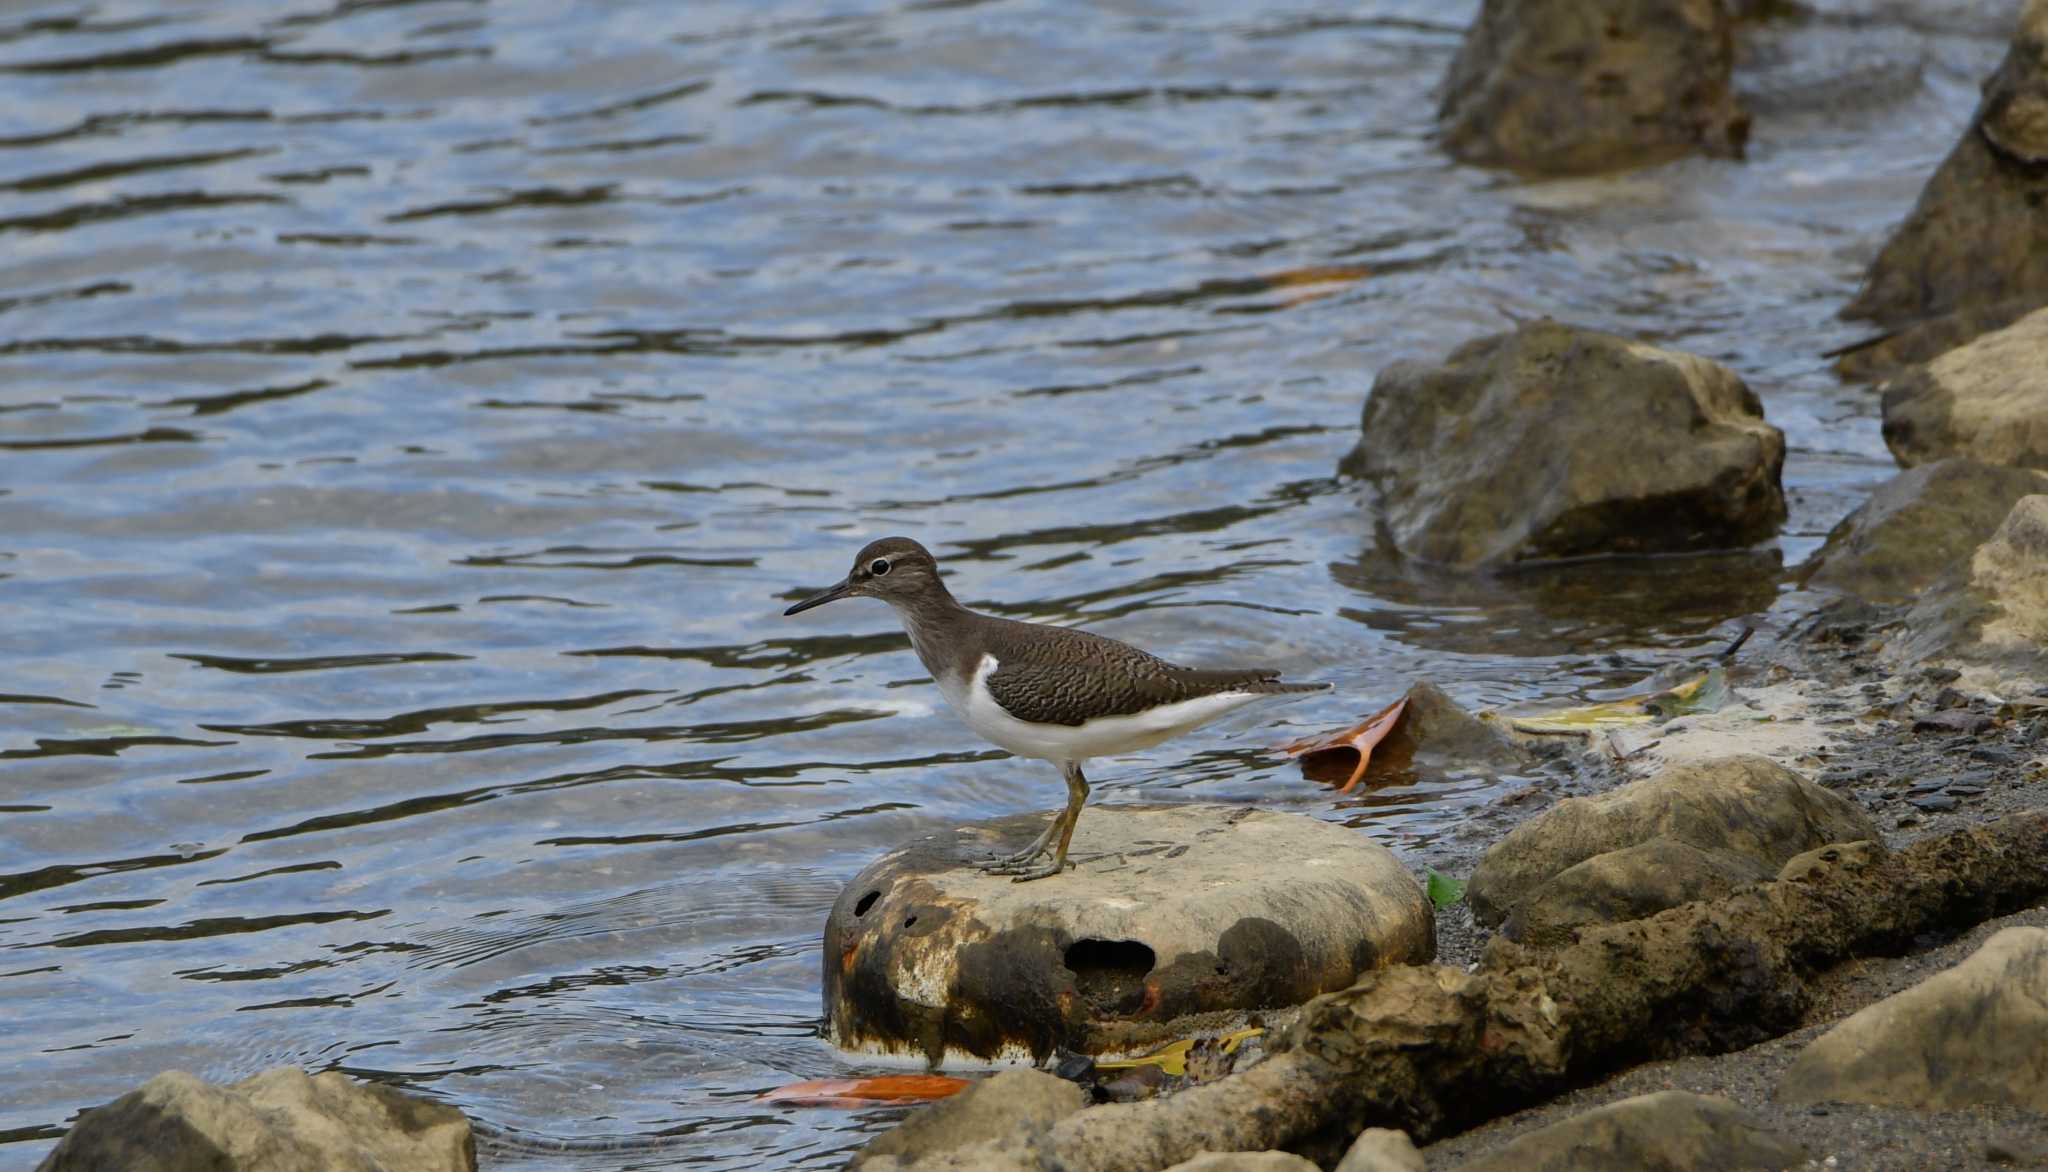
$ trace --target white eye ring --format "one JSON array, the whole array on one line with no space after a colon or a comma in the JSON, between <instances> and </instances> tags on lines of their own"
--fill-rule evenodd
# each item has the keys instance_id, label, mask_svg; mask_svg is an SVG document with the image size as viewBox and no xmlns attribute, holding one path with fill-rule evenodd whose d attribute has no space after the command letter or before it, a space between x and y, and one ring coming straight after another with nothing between
<instances>
[{"instance_id":1,"label":"white eye ring","mask_svg":"<svg viewBox=\"0 0 2048 1172\"><path fill-rule=\"evenodd\" d=\"M885 558L876 558L869 564L869 571L871 575L879 577L887 574L891 568L891 563Z\"/></svg>"}]
</instances>

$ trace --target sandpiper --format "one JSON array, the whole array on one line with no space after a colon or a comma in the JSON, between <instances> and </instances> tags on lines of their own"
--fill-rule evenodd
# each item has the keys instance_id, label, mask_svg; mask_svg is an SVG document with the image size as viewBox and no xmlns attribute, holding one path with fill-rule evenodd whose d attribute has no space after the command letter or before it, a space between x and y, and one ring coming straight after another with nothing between
<instances>
[{"instance_id":1,"label":"sandpiper","mask_svg":"<svg viewBox=\"0 0 2048 1172\"><path fill-rule=\"evenodd\" d=\"M844 580L787 608L787 616L845 597L877 597L893 606L917 654L950 705L977 734L1016 755L1048 760L1060 768L1069 790L1067 803L1028 849L992 862L985 871L1014 875L1019 882L1050 877L1063 871L1075 824L1089 790L1081 766L1088 758L1149 748L1268 695L1326 690L1330 684L1281 683L1278 671L1259 668L1203 669L1178 666L1122 642L1081 630L1005 619L974 612L957 601L942 581L934 557L915 540L891 536L864 546ZM1051 861L1034 868L1034 861L1050 853Z\"/></svg>"}]
</instances>

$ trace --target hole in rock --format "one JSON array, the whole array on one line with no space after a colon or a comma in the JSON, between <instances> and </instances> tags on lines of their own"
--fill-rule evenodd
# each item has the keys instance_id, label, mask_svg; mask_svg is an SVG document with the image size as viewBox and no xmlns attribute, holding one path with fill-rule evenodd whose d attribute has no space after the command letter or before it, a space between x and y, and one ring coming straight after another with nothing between
<instances>
[{"instance_id":1,"label":"hole in rock","mask_svg":"<svg viewBox=\"0 0 2048 1172\"><path fill-rule=\"evenodd\" d=\"M878 890L873 890L863 895L856 904L853 910L853 915L857 918L864 916L882 893Z\"/></svg>"},{"instance_id":2,"label":"hole in rock","mask_svg":"<svg viewBox=\"0 0 2048 1172\"><path fill-rule=\"evenodd\" d=\"M1144 1001L1144 979L1154 968L1156 955L1153 949L1139 941L1086 938L1074 942L1064 952L1064 966L1075 975L1076 989L1092 1011L1099 1013L1127 1013L1137 1010Z\"/></svg>"}]
</instances>

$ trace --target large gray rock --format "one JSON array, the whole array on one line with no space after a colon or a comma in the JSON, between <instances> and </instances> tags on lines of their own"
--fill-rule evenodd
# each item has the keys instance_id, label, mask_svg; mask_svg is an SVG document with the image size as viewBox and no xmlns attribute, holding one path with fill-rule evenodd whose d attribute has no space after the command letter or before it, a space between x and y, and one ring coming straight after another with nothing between
<instances>
[{"instance_id":1,"label":"large gray rock","mask_svg":"<svg viewBox=\"0 0 2048 1172\"><path fill-rule=\"evenodd\" d=\"M2048 309L2044 309L1905 372L1888 383L1883 392L1883 432L1888 448L1903 467L1961 454L1990 464L2048 470Z\"/></svg>"},{"instance_id":2,"label":"large gray rock","mask_svg":"<svg viewBox=\"0 0 2048 1172\"><path fill-rule=\"evenodd\" d=\"M1207 1153L1170 1166L1165 1172L1320 1172L1316 1165L1300 1156L1277 1151L1238 1153Z\"/></svg>"},{"instance_id":3,"label":"large gray rock","mask_svg":"<svg viewBox=\"0 0 2048 1172\"><path fill-rule=\"evenodd\" d=\"M1810 1044L1784 1073L1777 1093L1791 1104L1827 1101L1866 1103L1949 1111L1993 1103L2048 1112L2048 929L2021 927L2001 930L1961 964L1851 1015Z\"/></svg>"},{"instance_id":4,"label":"large gray rock","mask_svg":"<svg viewBox=\"0 0 2048 1172\"><path fill-rule=\"evenodd\" d=\"M1362 413L1362 439L1345 466L1377 487L1383 526L1394 547L1408 557L1465 568L1592 554L1666 552L1743 546L1773 535L1786 513L1779 477L1785 451L1782 434L1764 421L1758 400L1732 371L1704 359L1545 320L1467 343L1439 367L1400 362L1382 370Z\"/></svg>"},{"instance_id":5,"label":"large gray rock","mask_svg":"<svg viewBox=\"0 0 2048 1172\"><path fill-rule=\"evenodd\" d=\"M1867 501L1838 524L1805 570L1805 585L1846 593L1876 603L1909 602L1968 560L1980 544L1991 536L2021 496L2048 491L2048 474L1993 465L1963 457L1949 457L1901 472L1876 490Z\"/></svg>"},{"instance_id":6,"label":"large gray rock","mask_svg":"<svg viewBox=\"0 0 2048 1172\"><path fill-rule=\"evenodd\" d=\"M457 1109L373 1083L359 1083L335 1071L309 1077L297 1067L277 1067L223 1088L181 1071L166 1072L107 1105L87 1110L38 1169L43 1172L475 1172L476 1160L470 1124Z\"/></svg>"},{"instance_id":7,"label":"large gray rock","mask_svg":"<svg viewBox=\"0 0 2048 1172\"><path fill-rule=\"evenodd\" d=\"M1742 886L1772 878L1775 870L1760 859L1728 849L1705 849L1663 835L1634 845L1594 855L1552 876L1520 902L1502 926L1509 938L1539 945L1566 941L1577 926L1642 918L1685 903L1722 896Z\"/></svg>"},{"instance_id":8,"label":"large gray rock","mask_svg":"<svg viewBox=\"0 0 2048 1172\"><path fill-rule=\"evenodd\" d=\"M1485 1156L1459 1166L1458 1172L1703 1172L1770 1172L1802 1166L1806 1159L1804 1148L1789 1138L1769 1131L1737 1105L1725 1099L1679 1091L1666 1091L1622 1100L1586 1112L1520 1137Z\"/></svg>"},{"instance_id":9,"label":"large gray rock","mask_svg":"<svg viewBox=\"0 0 2048 1172\"><path fill-rule=\"evenodd\" d=\"M1886 646L1886 656L1896 662L1917 663L1952 660L1990 665L2037 678L2048 676L2048 493L2020 498L1991 537L1978 547L1965 566L1924 595L1905 616L1905 634Z\"/></svg>"},{"instance_id":10,"label":"large gray rock","mask_svg":"<svg viewBox=\"0 0 2048 1172\"><path fill-rule=\"evenodd\" d=\"M1333 1172L1425 1172L1425 1161L1408 1135L1402 1131L1386 1128L1370 1128L1360 1133Z\"/></svg>"},{"instance_id":11,"label":"large gray rock","mask_svg":"<svg viewBox=\"0 0 2048 1172\"><path fill-rule=\"evenodd\" d=\"M1148 1048L1244 1011L1298 1004L1383 965L1428 962L1434 955L1433 910L1419 883L1390 852L1354 831L1302 815L1217 805L1110 806L1085 809L1071 849L1080 866L1052 879L1022 885L978 869L992 856L1022 848L1045 825L1045 814L1013 816L927 835L882 857L846 886L827 920L823 952L827 1036L843 1048L928 1058L1044 1058L1057 1048L1093 1054Z\"/></svg>"},{"instance_id":12,"label":"large gray rock","mask_svg":"<svg viewBox=\"0 0 2048 1172\"><path fill-rule=\"evenodd\" d=\"M906 1164L934 1153L953 1151L992 1140L1011 1150L1022 1148L1057 1121L1086 1107L1089 1095L1076 1084L1031 1068L1001 1072L906 1118L902 1123L872 1140L847 1164L848 1169L877 1171L899 1161Z\"/></svg>"},{"instance_id":13,"label":"large gray rock","mask_svg":"<svg viewBox=\"0 0 2048 1172\"><path fill-rule=\"evenodd\" d=\"M1733 756L1671 766L1653 777L1593 797L1567 799L1509 833L1485 853L1466 888L1467 899L1481 924L1497 924L1512 916L1551 927L1574 923L1574 910L1598 909L1606 916L1637 916L1718 894L1749 878L1769 878L1796 855L1821 845L1881 837L1868 815L1851 801L1759 756ZM1589 859L1642 847L1622 857L1570 875ZM1674 868L1671 877L1659 877L1659 862Z\"/></svg>"},{"instance_id":14,"label":"large gray rock","mask_svg":"<svg viewBox=\"0 0 2048 1172\"><path fill-rule=\"evenodd\" d=\"M2048 304L2048 59L2048 0L2027 0L2007 58L1989 81L1968 129L1922 191L1916 205L1873 261L1858 295L1842 312L1845 317L1870 319L1887 326L1911 326L1949 315L1972 316L1992 329L2016 319L2026 309ZM1921 361L1934 355L1923 351L1893 351L1895 361ZM1956 330L1933 332L1934 342L1954 342Z\"/></svg>"},{"instance_id":15,"label":"large gray rock","mask_svg":"<svg viewBox=\"0 0 2048 1172\"><path fill-rule=\"evenodd\" d=\"M1740 157L1749 122L1729 87L1733 55L1731 23L1720 0L1486 0L1445 80L1440 132L1445 150L1462 161L1548 174L1581 174L1656 163L1695 152Z\"/></svg>"}]
</instances>

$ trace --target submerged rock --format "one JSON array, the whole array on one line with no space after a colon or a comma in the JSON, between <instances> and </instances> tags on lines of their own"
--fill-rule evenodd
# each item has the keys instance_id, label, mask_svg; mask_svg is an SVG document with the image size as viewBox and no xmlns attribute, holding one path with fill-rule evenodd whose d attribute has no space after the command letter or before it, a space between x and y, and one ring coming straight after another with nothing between
<instances>
[{"instance_id":1,"label":"submerged rock","mask_svg":"<svg viewBox=\"0 0 2048 1172\"><path fill-rule=\"evenodd\" d=\"M1771 536L1786 516L1780 481L1785 441L1765 420L1757 397L1728 369L1705 359L1547 320L1467 343L1439 367L1400 362L1382 370L1361 414L1362 438L1345 465L1378 488L1382 522L1394 548L1410 558L1468 568L1595 554L1687 551L1743 546Z\"/></svg>"},{"instance_id":2,"label":"submerged rock","mask_svg":"<svg viewBox=\"0 0 2048 1172\"><path fill-rule=\"evenodd\" d=\"M2048 929L2019 927L2003 929L1960 964L1847 1017L1808 1046L1783 1075L1777 1096L1793 1104L1829 1101L1892 1105L1929 1110L1954 1110L1997 1103L2048 1112Z\"/></svg>"},{"instance_id":3,"label":"submerged rock","mask_svg":"<svg viewBox=\"0 0 2048 1172\"><path fill-rule=\"evenodd\" d=\"M1678 904L1722 894L1742 883L1769 878L1796 855L1824 844L1880 838L1875 825L1860 807L1767 759L1755 756L1734 756L1671 766L1653 777L1589 798L1569 798L1514 830L1484 854L1465 891L1476 919L1489 926L1513 918L1512 927L1537 929L1540 934L1598 920L1635 918Z\"/></svg>"},{"instance_id":4,"label":"submerged rock","mask_svg":"<svg viewBox=\"0 0 2048 1172\"><path fill-rule=\"evenodd\" d=\"M1904 624L1907 634L1886 649L1889 658L1908 663L1956 660L2013 669L2038 678L2048 675L2048 494L2035 494L2017 501L1992 536L1976 549L1967 564L1930 591L1908 612Z\"/></svg>"},{"instance_id":5,"label":"submerged rock","mask_svg":"<svg viewBox=\"0 0 2048 1172\"><path fill-rule=\"evenodd\" d=\"M978 870L992 856L1023 848L1045 825L1045 814L1014 816L927 835L882 857L846 886L827 920L823 952L827 1036L842 1048L925 1057L1042 1058L1059 1048L1089 1054L1137 1051L1244 1011L1296 1005L1382 965L1427 962L1434 954L1433 908L1416 879L1387 850L1355 832L1306 816L1216 805L1090 807L1079 819L1072 850L1079 867L1053 878L1022 885Z\"/></svg>"},{"instance_id":6,"label":"submerged rock","mask_svg":"<svg viewBox=\"0 0 2048 1172\"><path fill-rule=\"evenodd\" d=\"M1902 374L1886 385L1883 395L1883 433L1888 447L1902 466L1910 467L1957 454L1992 464L2048 470L2048 309L2040 310Z\"/></svg>"},{"instance_id":7,"label":"submerged rock","mask_svg":"<svg viewBox=\"0 0 2048 1172\"><path fill-rule=\"evenodd\" d=\"M1994 532L2021 496L2048 491L2048 474L1987 464L1967 457L1951 457L1904 471L1877 489L1867 501L1838 524L1805 569L1804 585L1838 591L1875 603L1909 602L1968 560L1977 547Z\"/></svg>"},{"instance_id":8,"label":"submerged rock","mask_svg":"<svg viewBox=\"0 0 2048 1172\"><path fill-rule=\"evenodd\" d=\"M184 1071L167 1071L107 1105L87 1110L39 1167L40 1172L362 1172L474 1172L477 1166L470 1124L457 1109L377 1084L357 1082L335 1071L309 1077L297 1067L277 1067L226 1087L210 1084Z\"/></svg>"},{"instance_id":9,"label":"submerged rock","mask_svg":"<svg viewBox=\"0 0 2048 1172\"><path fill-rule=\"evenodd\" d=\"M1584 174L1655 163L1695 152L1740 157L1749 122L1730 89L1733 54L1731 22L1720 0L1486 0L1445 80L1440 135L1446 151L1462 161L1546 174Z\"/></svg>"},{"instance_id":10,"label":"submerged rock","mask_svg":"<svg viewBox=\"0 0 2048 1172\"><path fill-rule=\"evenodd\" d=\"M1806 1151L1790 1138L1771 1132L1735 1103L1722 1098L1681 1091L1667 1091L1615 1101L1523 1136L1486 1155L1459 1166L1458 1172L1684 1172L1706 1169L1751 1172L1796 1168L1806 1163Z\"/></svg>"},{"instance_id":11,"label":"submerged rock","mask_svg":"<svg viewBox=\"0 0 2048 1172\"><path fill-rule=\"evenodd\" d=\"M1085 1108L1089 1097L1078 1085L1037 1070L1026 1069L1001 1072L912 1115L868 1143L847 1165L848 1172L876 1172L935 1153L954 1150L993 1140L1009 1150L1022 1150L1059 1119Z\"/></svg>"},{"instance_id":12,"label":"submerged rock","mask_svg":"<svg viewBox=\"0 0 2048 1172\"><path fill-rule=\"evenodd\" d=\"M1923 189L1914 208L1873 261L1858 295L1843 311L1844 317L1869 319L1891 327L1909 326L1948 315L1969 315L1995 329L2048 302L2048 150L2048 0L2028 0L2007 57L1987 84L1968 129ZM1894 360L1920 361L1934 353L1893 352ZM1957 330L1934 331L1934 341L1954 341Z\"/></svg>"}]
</instances>

